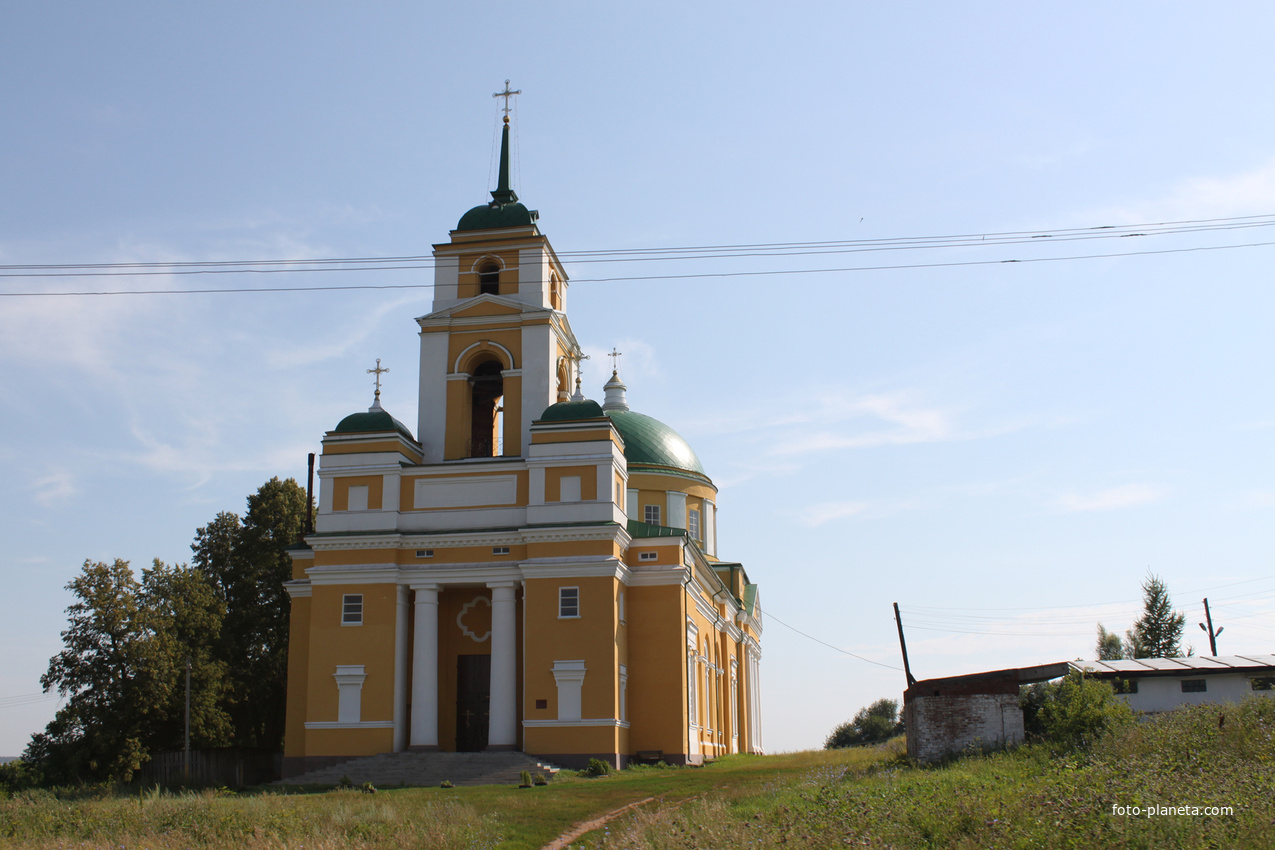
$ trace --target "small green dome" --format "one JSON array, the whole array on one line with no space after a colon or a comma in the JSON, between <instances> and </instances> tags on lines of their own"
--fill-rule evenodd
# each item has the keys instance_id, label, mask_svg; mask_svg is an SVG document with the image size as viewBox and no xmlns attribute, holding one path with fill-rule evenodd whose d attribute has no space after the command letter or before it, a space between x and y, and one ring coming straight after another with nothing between
<instances>
[{"instance_id":1,"label":"small green dome","mask_svg":"<svg viewBox=\"0 0 1275 850\"><path fill-rule=\"evenodd\" d=\"M594 401L585 399L578 401L569 401L559 402L545 409L538 421L563 421L593 419L604 417L603 409Z\"/></svg>"},{"instance_id":2,"label":"small green dome","mask_svg":"<svg viewBox=\"0 0 1275 850\"><path fill-rule=\"evenodd\" d=\"M408 428L378 405L365 412L354 413L342 419L335 429L333 433L359 433L397 431L414 442L414 438Z\"/></svg>"},{"instance_id":3,"label":"small green dome","mask_svg":"<svg viewBox=\"0 0 1275 850\"><path fill-rule=\"evenodd\" d=\"M517 202L502 204L494 202L472 208L462 216L456 228L457 231L481 230L529 226L537 220L539 213L527 209L523 204Z\"/></svg>"},{"instance_id":4,"label":"small green dome","mask_svg":"<svg viewBox=\"0 0 1275 850\"><path fill-rule=\"evenodd\" d=\"M708 478L695 452L681 436L669 426L651 417L625 409L612 409L604 411L616 427L625 442L625 457L631 469L635 466L670 467Z\"/></svg>"}]
</instances>

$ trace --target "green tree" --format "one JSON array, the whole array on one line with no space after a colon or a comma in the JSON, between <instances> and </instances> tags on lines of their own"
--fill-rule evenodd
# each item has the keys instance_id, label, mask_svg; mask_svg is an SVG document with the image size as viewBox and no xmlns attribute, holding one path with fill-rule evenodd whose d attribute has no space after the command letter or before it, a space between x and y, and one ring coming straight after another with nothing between
<instances>
[{"instance_id":1,"label":"green tree","mask_svg":"<svg viewBox=\"0 0 1275 850\"><path fill-rule=\"evenodd\" d=\"M208 579L226 610L215 657L227 666L228 708L236 745L279 750L282 745L286 699L286 672L290 602L283 584L291 578L291 560L285 549L300 540L306 515L306 492L292 478L281 482L276 476L248 497L244 520L232 513L219 513L212 523L197 530L192 562Z\"/></svg>"},{"instance_id":2,"label":"green tree","mask_svg":"<svg viewBox=\"0 0 1275 850\"><path fill-rule=\"evenodd\" d=\"M1184 613L1173 613L1170 597L1164 582L1157 576L1149 573L1142 585L1144 597L1144 611L1126 638L1126 658L1173 658L1182 656L1181 641L1185 619Z\"/></svg>"},{"instance_id":3,"label":"green tree","mask_svg":"<svg viewBox=\"0 0 1275 850\"><path fill-rule=\"evenodd\" d=\"M898 715L898 701L886 698L882 698L857 712L853 719L837 726L825 741L824 749L835 749L861 744L883 741L903 732L903 724Z\"/></svg>"},{"instance_id":4,"label":"green tree","mask_svg":"<svg viewBox=\"0 0 1275 850\"><path fill-rule=\"evenodd\" d=\"M185 669L188 658L191 666L190 706L191 748L227 746L232 741L232 727L228 707L227 664L215 656L225 614L225 606L204 573L187 565L169 566L156 559L151 568L143 572L140 603L149 613L153 631L153 656L163 658L165 669L172 669L175 680L162 711L146 737L146 744L151 751L176 750L184 746L186 693Z\"/></svg>"},{"instance_id":5,"label":"green tree","mask_svg":"<svg viewBox=\"0 0 1275 850\"><path fill-rule=\"evenodd\" d=\"M1132 711L1124 700L1118 698L1110 684L1087 678L1077 670L1071 670L1061 681L1045 686L1043 702L1039 707L1040 730L1046 740L1059 747L1070 749L1089 747L1102 733L1126 726L1133 722Z\"/></svg>"},{"instance_id":6,"label":"green tree","mask_svg":"<svg viewBox=\"0 0 1275 850\"><path fill-rule=\"evenodd\" d=\"M1096 647L1097 660L1120 660L1124 658L1124 649L1121 637L1117 633L1107 631L1100 622L1097 627L1098 635Z\"/></svg>"},{"instance_id":7,"label":"green tree","mask_svg":"<svg viewBox=\"0 0 1275 850\"><path fill-rule=\"evenodd\" d=\"M46 691L56 690L67 700L43 733L35 733L24 756L50 783L65 784L87 781L128 781L146 758L144 739L172 685L171 662L155 651L153 624L147 610L139 604L140 588L128 562L117 559L111 564L86 560L80 575L66 585L77 600L66 609L70 624L62 633L64 649L52 659L40 682Z\"/></svg>"}]
</instances>

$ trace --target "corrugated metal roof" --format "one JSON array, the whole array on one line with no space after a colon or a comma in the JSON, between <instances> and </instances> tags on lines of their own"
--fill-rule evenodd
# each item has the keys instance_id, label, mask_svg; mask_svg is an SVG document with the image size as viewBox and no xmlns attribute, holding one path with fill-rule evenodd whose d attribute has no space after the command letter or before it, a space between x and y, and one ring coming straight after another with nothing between
<instances>
[{"instance_id":1,"label":"corrugated metal roof","mask_svg":"<svg viewBox=\"0 0 1275 850\"><path fill-rule=\"evenodd\" d=\"M1238 671L1275 668L1275 654L1255 654L1244 656L1196 656L1168 659L1141 659L1110 661L1073 661L1071 665L1096 674L1160 674L1176 672L1191 673L1222 672L1229 670Z\"/></svg>"}]
</instances>

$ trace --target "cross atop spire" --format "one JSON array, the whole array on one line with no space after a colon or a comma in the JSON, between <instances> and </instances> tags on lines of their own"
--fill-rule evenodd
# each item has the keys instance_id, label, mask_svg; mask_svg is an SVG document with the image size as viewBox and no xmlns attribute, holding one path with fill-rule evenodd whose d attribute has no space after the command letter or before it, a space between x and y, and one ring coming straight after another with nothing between
<instances>
[{"instance_id":1,"label":"cross atop spire","mask_svg":"<svg viewBox=\"0 0 1275 850\"><path fill-rule=\"evenodd\" d=\"M613 350L605 356L612 358L613 372L614 374L618 374L618 357L622 356L622 352L619 352L613 345Z\"/></svg>"},{"instance_id":2,"label":"cross atop spire","mask_svg":"<svg viewBox=\"0 0 1275 850\"><path fill-rule=\"evenodd\" d=\"M493 94L493 98L503 97L505 101L503 106L504 118L504 123L509 124L510 102L510 97L522 94L521 90L510 90L509 86L510 80L506 78L504 90Z\"/></svg>"},{"instance_id":3,"label":"cross atop spire","mask_svg":"<svg viewBox=\"0 0 1275 850\"><path fill-rule=\"evenodd\" d=\"M568 353L567 357L575 363L575 370L576 374L575 379L576 389L575 393L571 398L572 401L584 401L584 396L581 389L581 370L580 368L582 360L591 359L589 355L584 354L582 350L577 348L572 352Z\"/></svg>"},{"instance_id":4,"label":"cross atop spire","mask_svg":"<svg viewBox=\"0 0 1275 850\"><path fill-rule=\"evenodd\" d=\"M509 87L509 81L507 78L504 91L495 93L493 97L505 97L504 114L504 125L502 129L502 136L498 183L497 189L491 192L493 199L492 206L504 205L516 202L518 198L510 186L509 115L510 109L509 100L512 96L521 94L521 90L512 91Z\"/></svg>"},{"instance_id":5,"label":"cross atop spire","mask_svg":"<svg viewBox=\"0 0 1275 850\"><path fill-rule=\"evenodd\" d=\"M381 368L381 359L377 357L376 364L376 368L365 370L370 374L375 374L375 384L374 407L380 407L379 401L381 382L381 374L391 371L387 368Z\"/></svg>"}]
</instances>

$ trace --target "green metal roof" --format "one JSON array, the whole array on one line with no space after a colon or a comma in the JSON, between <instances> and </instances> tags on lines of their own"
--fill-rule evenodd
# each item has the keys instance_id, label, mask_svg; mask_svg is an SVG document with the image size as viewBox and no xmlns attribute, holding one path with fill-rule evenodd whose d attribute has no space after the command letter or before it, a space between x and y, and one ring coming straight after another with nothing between
<instances>
[{"instance_id":1,"label":"green metal roof","mask_svg":"<svg viewBox=\"0 0 1275 850\"><path fill-rule=\"evenodd\" d=\"M539 417L539 421L564 421L594 419L604 417L603 409L594 401L585 399L580 401L571 401L559 402L548 407Z\"/></svg>"},{"instance_id":2,"label":"green metal roof","mask_svg":"<svg viewBox=\"0 0 1275 850\"><path fill-rule=\"evenodd\" d=\"M414 441L414 438L408 428L383 409L376 409L349 415L342 420L333 431L337 433L358 433L396 431Z\"/></svg>"},{"instance_id":3,"label":"green metal roof","mask_svg":"<svg viewBox=\"0 0 1275 850\"><path fill-rule=\"evenodd\" d=\"M462 216L456 228L459 231L480 230L529 226L536 221L537 215L518 202L503 204L494 202L472 208Z\"/></svg>"},{"instance_id":4,"label":"green metal roof","mask_svg":"<svg viewBox=\"0 0 1275 850\"><path fill-rule=\"evenodd\" d=\"M668 467L692 472L708 479L699 459L687 442L669 426L651 417L630 410L612 409L604 412L612 420L625 442L625 457L630 467L638 466Z\"/></svg>"},{"instance_id":5,"label":"green metal roof","mask_svg":"<svg viewBox=\"0 0 1275 850\"><path fill-rule=\"evenodd\" d=\"M676 528L651 524L636 520L631 519L627 520L627 531L631 538L678 537L685 537L687 533L685 529Z\"/></svg>"}]
</instances>

